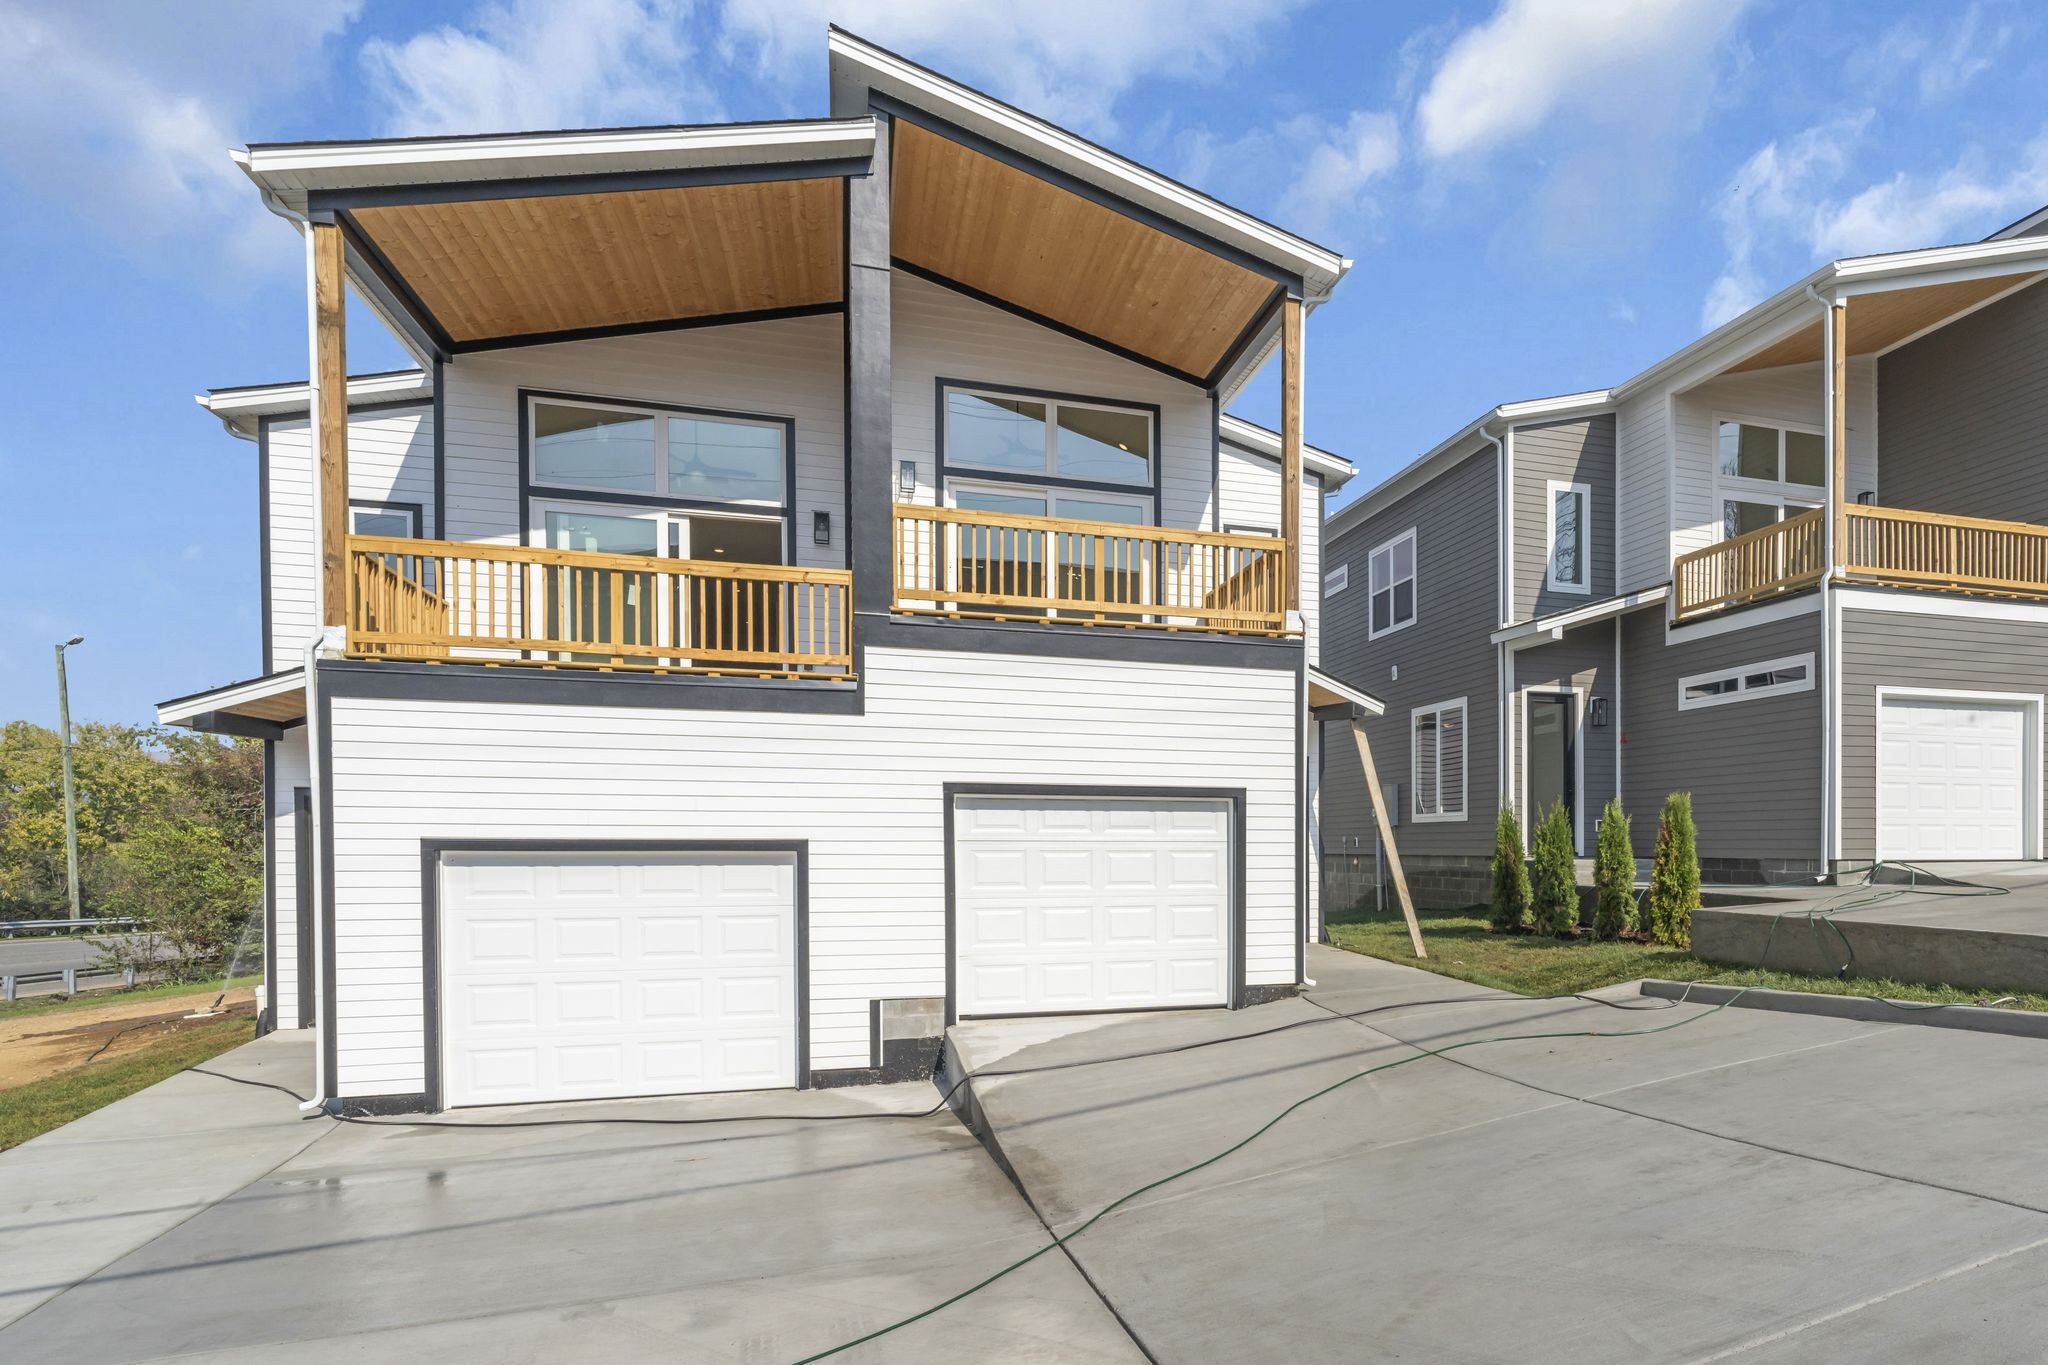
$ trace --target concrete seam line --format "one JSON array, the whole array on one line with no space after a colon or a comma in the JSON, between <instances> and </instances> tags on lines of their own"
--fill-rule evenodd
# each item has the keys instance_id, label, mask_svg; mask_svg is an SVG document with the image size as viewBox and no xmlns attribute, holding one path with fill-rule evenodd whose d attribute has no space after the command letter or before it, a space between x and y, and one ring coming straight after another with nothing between
<instances>
[{"instance_id":1,"label":"concrete seam line","mask_svg":"<svg viewBox=\"0 0 2048 1365\"><path fill-rule=\"evenodd\" d=\"M1541 1093L1691 1132L1698 1135L1792 1158L1830 1166L1880 1179L1903 1183L2005 1206L2019 1211L2048 1216L2048 1209L1995 1195L1863 1166L1823 1156L1775 1146L1757 1140L1720 1132L1596 1099L1555 1090L1477 1065L1462 1058L1444 1057L1456 1064L1488 1076ZM1419 1044L1407 1043L1409 1047L1424 1055L1444 1055Z\"/></svg>"},{"instance_id":2,"label":"concrete seam line","mask_svg":"<svg viewBox=\"0 0 2048 1365\"><path fill-rule=\"evenodd\" d=\"M1847 1037L1742 1059L1712 1066L1706 1066L1658 1077L1605 1091L1598 1091L1581 1098L1592 1099L1624 1094L1630 1091L1687 1079L1713 1071L1738 1068L1861 1041L1890 1032L1897 1025L1888 1025Z\"/></svg>"},{"instance_id":3,"label":"concrete seam line","mask_svg":"<svg viewBox=\"0 0 2048 1365\"><path fill-rule=\"evenodd\" d=\"M1842 1319L1895 1298L2048 1245L2048 1236L1936 1272L1920 1279L1853 1303L1847 1304L1808 1320L1750 1339L1707 1356L1697 1358L1688 1365L1708 1365L1785 1340L1818 1326Z\"/></svg>"}]
</instances>

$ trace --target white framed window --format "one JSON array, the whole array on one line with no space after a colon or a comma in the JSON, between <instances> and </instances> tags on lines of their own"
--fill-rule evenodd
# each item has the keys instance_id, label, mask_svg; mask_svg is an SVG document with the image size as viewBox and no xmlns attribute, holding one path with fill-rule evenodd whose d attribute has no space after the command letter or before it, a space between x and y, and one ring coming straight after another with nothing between
<instances>
[{"instance_id":1,"label":"white framed window","mask_svg":"<svg viewBox=\"0 0 2048 1365\"><path fill-rule=\"evenodd\" d=\"M364 500L351 500L349 507L350 533L355 535L394 538L420 538L422 508L418 504Z\"/></svg>"},{"instance_id":2,"label":"white framed window","mask_svg":"<svg viewBox=\"0 0 2048 1365\"><path fill-rule=\"evenodd\" d=\"M1348 586L1348 564L1340 564L1329 570L1325 575L1323 585L1323 593L1325 597L1333 596L1344 591Z\"/></svg>"},{"instance_id":3,"label":"white framed window","mask_svg":"<svg viewBox=\"0 0 2048 1365\"><path fill-rule=\"evenodd\" d=\"M1156 417L1152 409L1016 391L948 385L944 391L943 459L949 468L984 470L991 473L1095 484L1124 484L1148 488L1153 485Z\"/></svg>"},{"instance_id":4,"label":"white framed window","mask_svg":"<svg viewBox=\"0 0 2048 1365\"><path fill-rule=\"evenodd\" d=\"M1716 414L1715 501L1720 513L1720 537L1725 540L1761 529L1818 506L1824 501L1825 441L1818 428Z\"/></svg>"},{"instance_id":5,"label":"white framed window","mask_svg":"<svg viewBox=\"0 0 2048 1365\"><path fill-rule=\"evenodd\" d=\"M1689 710L1812 690L1815 686L1815 654L1808 653L1686 676L1678 680L1678 709Z\"/></svg>"},{"instance_id":6,"label":"white framed window","mask_svg":"<svg viewBox=\"0 0 2048 1365\"><path fill-rule=\"evenodd\" d=\"M1591 594L1592 501L1590 485L1553 480L1546 484L1546 542L1549 547L1545 583L1548 590L1579 594Z\"/></svg>"},{"instance_id":7,"label":"white framed window","mask_svg":"<svg viewBox=\"0 0 2048 1365\"><path fill-rule=\"evenodd\" d=\"M1416 616L1417 538L1415 528L1410 528L1394 538L1374 548L1369 559L1370 602L1369 609L1369 639L1375 639L1412 624Z\"/></svg>"},{"instance_id":8,"label":"white framed window","mask_svg":"<svg viewBox=\"0 0 2048 1365\"><path fill-rule=\"evenodd\" d=\"M1467 700L1462 698L1412 710L1411 715L1411 814L1417 822L1454 821L1466 818Z\"/></svg>"},{"instance_id":9,"label":"white framed window","mask_svg":"<svg viewBox=\"0 0 2048 1365\"><path fill-rule=\"evenodd\" d=\"M529 481L532 485L700 505L719 504L780 508L787 502L788 424L782 420L629 405L592 400L529 396Z\"/></svg>"}]
</instances>

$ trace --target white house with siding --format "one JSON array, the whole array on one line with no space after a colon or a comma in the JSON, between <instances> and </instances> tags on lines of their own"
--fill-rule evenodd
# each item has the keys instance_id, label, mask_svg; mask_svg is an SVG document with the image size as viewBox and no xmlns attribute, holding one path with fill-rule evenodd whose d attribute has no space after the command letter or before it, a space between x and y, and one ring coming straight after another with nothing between
<instances>
[{"instance_id":1,"label":"white house with siding","mask_svg":"<svg viewBox=\"0 0 2048 1365\"><path fill-rule=\"evenodd\" d=\"M200 402L256 449L262 513L263 667L252 679L163 704L164 721L265 740L269 805L265 1014L270 1028L318 1028L320 1100L364 1112L856 1082L929 1067L940 1027L957 1017L1242 1004L1294 990L1317 922L1311 713L1369 715L1378 703L1316 669L1322 503L1354 470L1301 441L1303 323L1349 269L1345 258L835 29L831 118L806 122L251 147L236 156L267 204L306 237L313 331L311 383L211 391ZM416 371L346 378L343 291L354 289L420 359ZM1271 359L1287 396L1278 433L1225 415L1222 407Z\"/></svg>"}]
</instances>

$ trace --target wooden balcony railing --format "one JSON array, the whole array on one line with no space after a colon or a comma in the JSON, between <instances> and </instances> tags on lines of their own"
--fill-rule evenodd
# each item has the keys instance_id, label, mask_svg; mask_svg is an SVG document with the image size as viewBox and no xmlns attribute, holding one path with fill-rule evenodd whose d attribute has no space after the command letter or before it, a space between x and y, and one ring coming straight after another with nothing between
<instances>
[{"instance_id":1,"label":"wooden balcony railing","mask_svg":"<svg viewBox=\"0 0 2048 1365\"><path fill-rule=\"evenodd\" d=\"M1979 595L2048 599L2048 526L1963 517L1878 506L1847 506L1843 553L1843 577L1853 580Z\"/></svg>"},{"instance_id":2,"label":"wooden balcony railing","mask_svg":"<svg viewBox=\"0 0 2048 1365\"><path fill-rule=\"evenodd\" d=\"M347 543L349 600L347 651L351 657L453 660L490 664L844 681L852 677L850 571L389 538L351 536Z\"/></svg>"},{"instance_id":3,"label":"wooden balcony railing","mask_svg":"<svg viewBox=\"0 0 2048 1365\"><path fill-rule=\"evenodd\" d=\"M1285 591L1289 569L1283 541L1269 536L1216 533L899 504L893 506L894 610L903 613L1008 620L1049 620L1080 625L1278 636L1288 634Z\"/></svg>"},{"instance_id":4,"label":"wooden balcony railing","mask_svg":"<svg viewBox=\"0 0 2048 1365\"><path fill-rule=\"evenodd\" d=\"M1673 571L1674 619L1681 620L1714 610L1758 601L1817 584L1826 572L1824 511L1814 509L1676 558Z\"/></svg>"}]
</instances>

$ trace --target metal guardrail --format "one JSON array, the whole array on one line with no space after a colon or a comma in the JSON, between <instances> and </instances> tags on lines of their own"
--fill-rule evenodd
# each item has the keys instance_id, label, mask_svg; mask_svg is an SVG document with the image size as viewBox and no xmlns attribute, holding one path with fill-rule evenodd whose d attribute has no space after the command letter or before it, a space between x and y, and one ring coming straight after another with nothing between
<instances>
[{"instance_id":1,"label":"metal guardrail","mask_svg":"<svg viewBox=\"0 0 2048 1365\"><path fill-rule=\"evenodd\" d=\"M71 930L93 930L123 928L138 928L145 922L140 919L128 918L67 919L0 921L0 937L13 938L19 932L61 932Z\"/></svg>"},{"instance_id":2,"label":"metal guardrail","mask_svg":"<svg viewBox=\"0 0 2048 1365\"><path fill-rule=\"evenodd\" d=\"M131 966L116 972L74 967L48 971L0 975L0 1001L11 1003L17 1000L20 986L58 980L64 982L64 995L76 994L80 977L109 977L117 974L122 977L124 989L132 989L136 982L136 969Z\"/></svg>"}]
</instances>

